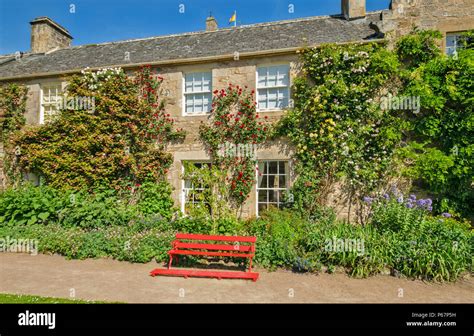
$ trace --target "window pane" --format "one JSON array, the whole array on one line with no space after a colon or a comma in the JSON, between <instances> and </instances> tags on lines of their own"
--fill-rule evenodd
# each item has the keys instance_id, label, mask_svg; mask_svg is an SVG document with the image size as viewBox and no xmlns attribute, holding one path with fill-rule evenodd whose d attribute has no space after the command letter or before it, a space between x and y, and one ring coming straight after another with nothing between
<instances>
[{"instance_id":1,"label":"window pane","mask_svg":"<svg viewBox=\"0 0 474 336\"><path fill-rule=\"evenodd\" d=\"M261 176L260 182L258 187L261 188L267 188L268 186L268 175L265 175Z\"/></svg>"},{"instance_id":2,"label":"window pane","mask_svg":"<svg viewBox=\"0 0 474 336\"><path fill-rule=\"evenodd\" d=\"M277 168L278 170L278 162L276 161L270 161L269 163L268 161L269 169L269 174L276 174L278 173Z\"/></svg>"},{"instance_id":3,"label":"window pane","mask_svg":"<svg viewBox=\"0 0 474 336\"><path fill-rule=\"evenodd\" d=\"M269 67L268 70L267 83L267 87L269 86L273 87L277 85L277 81L278 67Z\"/></svg>"},{"instance_id":4,"label":"window pane","mask_svg":"<svg viewBox=\"0 0 474 336\"><path fill-rule=\"evenodd\" d=\"M276 176L274 175L269 175L268 178L268 188L277 188L276 182L278 181Z\"/></svg>"},{"instance_id":5,"label":"window pane","mask_svg":"<svg viewBox=\"0 0 474 336\"><path fill-rule=\"evenodd\" d=\"M258 75L258 82L257 86L260 87L266 87L267 85L267 80L266 82L267 76L267 68L265 67L261 67L257 69Z\"/></svg>"},{"instance_id":6,"label":"window pane","mask_svg":"<svg viewBox=\"0 0 474 336\"><path fill-rule=\"evenodd\" d=\"M202 84L203 82L202 91L211 91L211 73L203 73L203 77Z\"/></svg>"},{"instance_id":7,"label":"window pane","mask_svg":"<svg viewBox=\"0 0 474 336\"><path fill-rule=\"evenodd\" d=\"M277 191L272 190L268 190L268 201L271 202L276 203L277 201Z\"/></svg>"},{"instance_id":8,"label":"window pane","mask_svg":"<svg viewBox=\"0 0 474 336\"><path fill-rule=\"evenodd\" d=\"M212 86L212 72L206 72L204 73L195 73L185 74L185 93L204 92L211 92Z\"/></svg>"},{"instance_id":9,"label":"window pane","mask_svg":"<svg viewBox=\"0 0 474 336\"><path fill-rule=\"evenodd\" d=\"M259 192L258 190L258 201L261 202L267 202L268 200L268 196L267 198L268 194L267 196L268 191L264 190L260 190Z\"/></svg>"},{"instance_id":10,"label":"window pane","mask_svg":"<svg viewBox=\"0 0 474 336\"><path fill-rule=\"evenodd\" d=\"M278 169L278 173L281 174L285 174L286 172L285 162L283 161L281 161L277 164L279 165Z\"/></svg>"},{"instance_id":11,"label":"window pane","mask_svg":"<svg viewBox=\"0 0 474 336\"><path fill-rule=\"evenodd\" d=\"M289 67L287 66L282 66L278 68L277 86L288 86L289 84Z\"/></svg>"},{"instance_id":12,"label":"window pane","mask_svg":"<svg viewBox=\"0 0 474 336\"><path fill-rule=\"evenodd\" d=\"M267 205L263 203L259 203L258 205L258 209L259 213L260 213L266 210L267 209Z\"/></svg>"},{"instance_id":13,"label":"window pane","mask_svg":"<svg viewBox=\"0 0 474 336\"><path fill-rule=\"evenodd\" d=\"M280 175L279 178L278 187L281 188L286 188L286 176L284 175Z\"/></svg>"},{"instance_id":14,"label":"window pane","mask_svg":"<svg viewBox=\"0 0 474 336\"><path fill-rule=\"evenodd\" d=\"M204 94L203 97L203 111L205 112L209 112L210 110L212 98L212 96L209 92L209 94Z\"/></svg>"}]
</instances>

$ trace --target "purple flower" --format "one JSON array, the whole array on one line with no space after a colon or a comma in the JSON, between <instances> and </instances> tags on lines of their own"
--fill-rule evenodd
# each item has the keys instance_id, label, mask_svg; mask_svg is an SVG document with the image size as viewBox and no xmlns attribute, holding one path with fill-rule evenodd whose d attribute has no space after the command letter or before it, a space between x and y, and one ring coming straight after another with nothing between
<instances>
[{"instance_id":1,"label":"purple flower","mask_svg":"<svg viewBox=\"0 0 474 336\"><path fill-rule=\"evenodd\" d=\"M431 211L432 211L432 206L428 206L426 209L426 210Z\"/></svg>"},{"instance_id":2,"label":"purple flower","mask_svg":"<svg viewBox=\"0 0 474 336\"><path fill-rule=\"evenodd\" d=\"M371 204L373 200L373 198L366 196L363 198L364 202L366 202L367 204Z\"/></svg>"},{"instance_id":3,"label":"purple flower","mask_svg":"<svg viewBox=\"0 0 474 336\"><path fill-rule=\"evenodd\" d=\"M412 194L408 197L412 200L416 200L416 195L414 194Z\"/></svg>"},{"instance_id":4,"label":"purple flower","mask_svg":"<svg viewBox=\"0 0 474 336\"><path fill-rule=\"evenodd\" d=\"M422 208L427 204L426 201L427 200L421 199L416 202L416 203L418 207Z\"/></svg>"},{"instance_id":5,"label":"purple flower","mask_svg":"<svg viewBox=\"0 0 474 336\"><path fill-rule=\"evenodd\" d=\"M412 209L414 206L414 204L410 202L406 204L406 207L410 209Z\"/></svg>"},{"instance_id":6,"label":"purple flower","mask_svg":"<svg viewBox=\"0 0 474 336\"><path fill-rule=\"evenodd\" d=\"M399 196L397 200L398 203L403 203L403 196Z\"/></svg>"},{"instance_id":7,"label":"purple flower","mask_svg":"<svg viewBox=\"0 0 474 336\"><path fill-rule=\"evenodd\" d=\"M449 213L442 213L441 215L446 218L449 218L453 216Z\"/></svg>"},{"instance_id":8,"label":"purple flower","mask_svg":"<svg viewBox=\"0 0 474 336\"><path fill-rule=\"evenodd\" d=\"M389 194L385 193L383 196L384 199L389 200L390 198Z\"/></svg>"},{"instance_id":9,"label":"purple flower","mask_svg":"<svg viewBox=\"0 0 474 336\"><path fill-rule=\"evenodd\" d=\"M428 198L428 199L425 200L427 205L431 206L432 204L432 200Z\"/></svg>"}]
</instances>

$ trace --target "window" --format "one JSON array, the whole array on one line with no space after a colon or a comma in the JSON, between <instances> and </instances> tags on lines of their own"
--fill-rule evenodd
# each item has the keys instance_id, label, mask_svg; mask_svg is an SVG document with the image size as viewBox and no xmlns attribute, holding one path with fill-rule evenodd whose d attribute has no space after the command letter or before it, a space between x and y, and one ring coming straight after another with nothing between
<instances>
[{"instance_id":1,"label":"window","mask_svg":"<svg viewBox=\"0 0 474 336\"><path fill-rule=\"evenodd\" d=\"M182 212L186 213L189 208L189 205L194 205L205 204L203 197L203 193L206 188L206 186L202 183L197 184L193 183L190 179L184 179L183 184L182 208ZM205 169L209 168L211 164L208 162L194 162L194 167L201 169ZM185 168L183 164L183 173Z\"/></svg>"},{"instance_id":2,"label":"window","mask_svg":"<svg viewBox=\"0 0 474 336\"><path fill-rule=\"evenodd\" d=\"M257 94L258 110L275 110L282 109L288 106L289 100L289 65L278 65L280 66L259 67L257 70Z\"/></svg>"},{"instance_id":3,"label":"window","mask_svg":"<svg viewBox=\"0 0 474 336\"><path fill-rule=\"evenodd\" d=\"M449 56L454 56L459 48L460 48L459 41L461 34L462 33L450 33L446 34L446 54Z\"/></svg>"},{"instance_id":4,"label":"window","mask_svg":"<svg viewBox=\"0 0 474 336\"><path fill-rule=\"evenodd\" d=\"M271 206L281 208L284 204L284 194L288 188L288 161L262 161L258 163L258 174L257 197L257 214Z\"/></svg>"},{"instance_id":5,"label":"window","mask_svg":"<svg viewBox=\"0 0 474 336\"><path fill-rule=\"evenodd\" d=\"M212 72L198 72L196 73L191 73L185 74L184 81L184 112L189 115L206 113L210 111L212 100Z\"/></svg>"},{"instance_id":6,"label":"window","mask_svg":"<svg viewBox=\"0 0 474 336\"><path fill-rule=\"evenodd\" d=\"M50 121L57 115L59 110L58 105L60 103L62 90L61 89L61 84L54 84L43 85L41 88L41 96L40 119L40 125Z\"/></svg>"}]
</instances>

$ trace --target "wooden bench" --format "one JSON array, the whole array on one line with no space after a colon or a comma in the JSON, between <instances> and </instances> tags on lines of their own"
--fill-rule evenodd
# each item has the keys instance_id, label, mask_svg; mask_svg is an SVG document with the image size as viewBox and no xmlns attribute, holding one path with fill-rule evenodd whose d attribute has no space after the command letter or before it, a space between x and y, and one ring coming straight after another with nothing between
<instances>
[{"instance_id":1,"label":"wooden bench","mask_svg":"<svg viewBox=\"0 0 474 336\"><path fill-rule=\"evenodd\" d=\"M250 279L254 281L258 279L259 273L252 272L252 260L255 255L255 251L256 237L228 236L205 235L197 234L182 234L178 233L175 239L172 243L172 248L168 253L170 257L168 265L168 269L156 269L150 272L150 276L164 275L190 277L209 277L221 279L223 278L234 279ZM179 255L211 256L212 257L227 257L250 258L248 272L242 271L222 271L200 270L172 269L173 256L178 260Z\"/></svg>"}]
</instances>

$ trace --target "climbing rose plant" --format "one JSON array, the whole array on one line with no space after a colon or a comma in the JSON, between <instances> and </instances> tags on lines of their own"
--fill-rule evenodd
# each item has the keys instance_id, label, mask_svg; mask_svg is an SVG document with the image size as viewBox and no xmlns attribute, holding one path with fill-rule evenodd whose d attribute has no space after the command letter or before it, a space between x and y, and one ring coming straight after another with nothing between
<instances>
[{"instance_id":1,"label":"climbing rose plant","mask_svg":"<svg viewBox=\"0 0 474 336\"><path fill-rule=\"evenodd\" d=\"M383 45L371 43L363 45L348 45L342 46L333 44L301 50L302 75L294 80L294 106L281 121L279 125L279 134L288 137L294 146L298 177L294 186L295 204L312 211L319 205L326 204L328 195L333 192L335 183L343 180L350 204L378 188L389 171L394 150L402 138L402 131L405 127L403 120L396 114L381 108L380 97L388 93L396 93L397 89L395 78L398 61L394 54L386 50Z\"/></svg>"},{"instance_id":2,"label":"climbing rose plant","mask_svg":"<svg viewBox=\"0 0 474 336\"><path fill-rule=\"evenodd\" d=\"M256 168L256 152L253 152L257 145L264 143L269 137L272 128L266 117L261 117L256 111L256 103L254 97L255 91L230 84L227 88L214 91L212 109L208 121L200 125L200 137L207 148L213 165L226 172L224 184L228 186L228 195L233 205L240 207L248 197L255 182ZM238 151L226 151L223 145L232 148L248 149L239 155Z\"/></svg>"},{"instance_id":3,"label":"climbing rose plant","mask_svg":"<svg viewBox=\"0 0 474 336\"><path fill-rule=\"evenodd\" d=\"M24 85L10 84L0 86L0 140L4 146L4 150L8 152L14 151L14 147L11 141L12 136L24 126L26 122L25 116L27 95L28 90ZM3 181L4 184L17 185L21 179L21 174L14 164L13 164L7 160L3 168L3 174L7 181ZM0 185L2 187L5 185Z\"/></svg>"},{"instance_id":4,"label":"climbing rose plant","mask_svg":"<svg viewBox=\"0 0 474 336\"><path fill-rule=\"evenodd\" d=\"M121 68L99 70L95 72L87 70L71 78L68 84L65 97L67 101L84 98L93 99L93 110L79 105L74 109L64 108L54 120L43 125L27 128L12 140L18 151L9 153L10 157L14 157L22 170L35 173L41 176L46 183L56 188L92 189L100 187L112 188L118 191L133 191L141 184L148 181L155 182L163 178L172 161L171 155L164 150L169 142L183 137L183 130L173 130L174 121L164 109L164 102L161 98L160 89L163 79L152 72L150 66L142 67L133 77L126 75Z\"/></svg>"}]
</instances>

